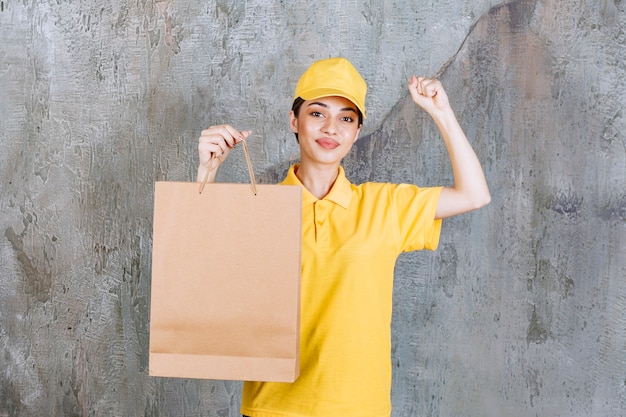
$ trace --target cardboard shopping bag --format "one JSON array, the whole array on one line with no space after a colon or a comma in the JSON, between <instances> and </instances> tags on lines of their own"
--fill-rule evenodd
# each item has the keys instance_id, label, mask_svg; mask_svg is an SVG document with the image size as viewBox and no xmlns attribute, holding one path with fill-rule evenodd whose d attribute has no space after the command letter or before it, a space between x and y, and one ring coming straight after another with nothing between
<instances>
[{"instance_id":1,"label":"cardboard shopping bag","mask_svg":"<svg viewBox=\"0 0 626 417\"><path fill-rule=\"evenodd\" d=\"M299 374L300 263L301 239L301 188L296 186L272 185L256 185L249 165L252 184L246 184L159 182L155 184L150 327L149 374L155 376L212 379L293 382Z\"/></svg>"}]
</instances>

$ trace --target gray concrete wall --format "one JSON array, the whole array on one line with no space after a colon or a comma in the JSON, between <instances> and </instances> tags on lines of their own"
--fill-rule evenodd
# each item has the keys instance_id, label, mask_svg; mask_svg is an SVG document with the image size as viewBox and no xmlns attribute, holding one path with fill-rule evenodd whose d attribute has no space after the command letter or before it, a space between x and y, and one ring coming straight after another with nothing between
<instances>
[{"instance_id":1,"label":"gray concrete wall","mask_svg":"<svg viewBox=\"0 0 626 417\"><path fill-rule=\"evenodd\" d=\"M422 185L449 184L451 177L446 154L433 124L407 100L405 84L411 73L441 76L459 117L484 164L494 199L486 209L446 221L439 251L404 254L397 265L393 337L393 416L571 416L618 417L626 415L626 130L623 110L626 100L626 5L620 0L522 0L511 2L457 0L432 2L354 0L338 2L273 1L24 1L0 0L0 414L11 416L238 416L240 383L147 377L153 182L157 180L192 180L195 176L197 135L207 125L225 121L255 131L249 142L258 176L267 182L275 180L297 156L297 146L285 123L296 78L312 59L344 54L361 69L370 87L365 133L344 163L352 180L412 181ZM246 182L245 160L236 151L219 175L223 181Z\"/></svg>"}]
</instances>

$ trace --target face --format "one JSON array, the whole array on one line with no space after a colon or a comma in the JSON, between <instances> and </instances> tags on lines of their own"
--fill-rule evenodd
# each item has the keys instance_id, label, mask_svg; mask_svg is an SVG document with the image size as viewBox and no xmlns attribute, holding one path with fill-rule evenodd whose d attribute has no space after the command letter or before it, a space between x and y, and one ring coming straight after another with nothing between
<instances>
[{"instance_id":1,"label":"face","mask_svg":"<svg viewBox=\"0 0 626 417\"><path fill-rule=\"evenodd\" d=\"M301 164L309 163L338 164L346 156L357 139L361 128L358 123L357 107L349 100L335 95L303 102L297 117L291 111L290 116L290 125L293 132L298 134L301 153Z\"/></svg>"}]
</instances>

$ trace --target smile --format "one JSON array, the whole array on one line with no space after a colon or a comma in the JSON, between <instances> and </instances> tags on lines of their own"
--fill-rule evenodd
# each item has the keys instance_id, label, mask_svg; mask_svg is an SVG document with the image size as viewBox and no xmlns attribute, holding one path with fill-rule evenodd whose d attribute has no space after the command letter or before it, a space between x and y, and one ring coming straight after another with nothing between
<instances>
[{"instance_id":1,"label":"smile","mask_svg":"<svg viewBox=\"0 0 626 417\"><path fill-rule=\"evenodd\" d=\"M326 149L333 149L338 148L340 144L336 141L328 138L322 138L324 139L320 139L316 140L316 144L317 143L322 147Z\"/></svg>"}]
</instances>

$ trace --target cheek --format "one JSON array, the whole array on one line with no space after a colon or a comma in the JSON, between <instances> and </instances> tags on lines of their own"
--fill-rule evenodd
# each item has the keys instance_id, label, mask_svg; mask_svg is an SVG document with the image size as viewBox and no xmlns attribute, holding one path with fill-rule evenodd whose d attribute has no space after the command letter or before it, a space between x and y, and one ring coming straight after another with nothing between
<instances>
[{"instance_id":1,"label":"cheek","mask_svg":"<svg viewBox=\"0 0 626 417\"><path fill-rule=\"evenodd\" d=\"M356 142L359 136L360 130L360 128L356 128L358 129L350 129L349 137L353 143Z\"/></svg>"},{"instance_id":2,"label":"cheek","mask_svg":"<svg viewBox=\"0 0 626 417\"><path fill-rule=\"evenodd\" d=\"M299 131L302 132L317 132L320 128L320 124L318 123L314 120L307 119L307 120L303 122L302 119L300 122L298 126L299 126Z\"/></svg>"}]
</instances>

